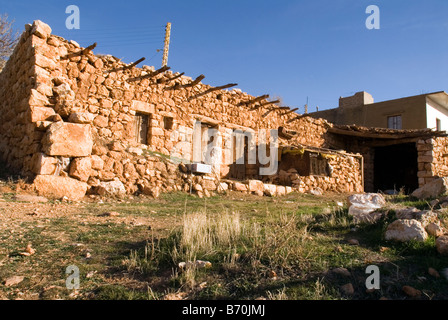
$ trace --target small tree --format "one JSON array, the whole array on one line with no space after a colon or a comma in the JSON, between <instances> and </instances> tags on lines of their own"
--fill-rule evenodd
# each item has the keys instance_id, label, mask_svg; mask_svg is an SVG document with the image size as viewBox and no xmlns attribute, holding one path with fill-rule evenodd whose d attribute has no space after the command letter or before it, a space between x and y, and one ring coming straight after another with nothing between
<instances>
[{"instance_id":1,"label":"small tree","mask_svg":"<svg viewBox=\"0 0 448 320\"><path fill-rule=\"evenodd\" d=\"M6 14L0 15L0 72L4 67L9 57L12 53L18 41L18 32L14 33L12 26L15 21L8 21L8 15Z\"/></svg>"}]
</instances>

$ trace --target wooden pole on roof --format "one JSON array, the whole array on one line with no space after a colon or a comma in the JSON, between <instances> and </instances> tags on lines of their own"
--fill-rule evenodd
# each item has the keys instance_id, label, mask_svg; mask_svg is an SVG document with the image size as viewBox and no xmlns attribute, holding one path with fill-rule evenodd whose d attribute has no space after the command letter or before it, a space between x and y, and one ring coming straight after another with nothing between
<instances>
[{"instance_id":1,"label":"wooden pole on roof","mask_svg":"<svg viewBox=\"0 0 448 320\"><path fill-rule=\"evenodd\" d=\"M166 67L168 63L169 47L170 43L171 29L171 23L168 22L166 28L165 36L164 51L163 56L162 67Z\"/></svg>"}]
</instances>

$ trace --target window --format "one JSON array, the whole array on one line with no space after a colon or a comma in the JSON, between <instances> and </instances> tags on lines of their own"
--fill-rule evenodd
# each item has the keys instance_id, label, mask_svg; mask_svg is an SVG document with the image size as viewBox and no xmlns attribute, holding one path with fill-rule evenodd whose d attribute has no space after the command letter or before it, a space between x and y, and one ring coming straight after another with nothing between
<instances>
[{"instance_id":1,"label":"window","mask_svg":"<svg viewBox=\"0 0 448 320\"><path fill-rule=\"evenodd\" d=\"M135 118L135 134L136 142L142 144L148 144L148 138L149 124L150 116L147 114L140 113L136 113Z\"/></svg>"},{"instance_id":2,"label":"window","mask_svg":"<svg viewBox=\"0 0 448 320\"><path fill-rule=\"evenodd\" d=\"M166 130L172 130L173 128L173 117L165 117L163 118L164 128Z\"/></svg>"},{"instance_id":3,"label":"window","mask_svg":"<svg viewBox=\"0 0 448 320\"><path fill-rule=\"evenodd\" d=\"M389 116L388 119L388 126L386 126L390 129L402 129L402 119L401 115L397 115L395 116Z\"/></svg>"},{"instance_id":4,"label":"window","mask_svg":"<svg viewBox=\"0 0 448 320\"><path fill-rule=\"evenodd\" d=\"M442 130L441 127L441 120L437 118L436 119L436 129L437 131L441 131Z\"/></svg>"}]
</instances>

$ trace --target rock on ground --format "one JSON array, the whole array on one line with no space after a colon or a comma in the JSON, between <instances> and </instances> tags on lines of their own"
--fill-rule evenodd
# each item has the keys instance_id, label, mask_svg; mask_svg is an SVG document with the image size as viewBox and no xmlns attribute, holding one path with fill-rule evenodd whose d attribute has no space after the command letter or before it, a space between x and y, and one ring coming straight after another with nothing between
<instances>
[{"instance_id":1,"label":"rock on ground","mask_svg":"<svg viewBox=\"0 0 448 320\"><path fill-rule=\"evenodd\" d=\"M85 195L88 187L87 183L83 182L67 177L56 176L46 175L38 175L35 179L33 183L36 190L40 196L45 196L45 197L61 199L66 196L68 200L74 201L78 201L82 199Z\"/></svg>"},{"instance_id":2,"label":"rock on ground","mask_svg":"<svg viewBox=\"0 0 448 320\"><path fill-rule=\"evenodd\" d=\"M424 241L428 236L423 226L419 221L412 219L400 219L391 223L387 228L385 235L385 240L392 240L397 241L404 242L412 240L420 241Z\"/></svg>"},{"instance_id":3,"label":"rock on ground","mask_svg":"<svg viewBox=\"0 0 448 320\"><path fill-rule=\"evenodd\" d=\"M381 194L373 193L368 193L366 194L356 194L352 195L347 198L347 202L349 207L349 215L354 216L354 223L372 223L376 221L382 217L383 213L375 211L385 206L386 202L384 198Z\"/></svg>"},{"instance_id":4,"label":"rock on ground","mask_svg":"<svg viewBox=\"0 0 448 320\"><path fill-rule=\"evenodd\" d=\"M436 247L438 252L442 255L448 255L448 236L444 235L436 239Z\"/></svg>"},{"instance_id":5,"label":"rock on ground","mask_svg":"<svg viewBox=\"0 0 448 320\"><path fill-rule=\"evenodd\" d=\"M435 179L435 180L427 184L422 187L415 190L415 191L410 195L419 199L424 199L436 197L447 192L448 188L448 177L443 177L441 178Z\"/></svg>"}]
</instances>

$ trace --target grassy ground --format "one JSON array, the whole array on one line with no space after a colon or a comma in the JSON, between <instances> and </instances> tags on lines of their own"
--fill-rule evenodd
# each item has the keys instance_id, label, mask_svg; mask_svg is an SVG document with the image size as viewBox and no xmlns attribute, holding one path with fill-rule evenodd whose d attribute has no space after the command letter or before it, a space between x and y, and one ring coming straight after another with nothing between
<instances>
[{"instance_id":1,"label":"grassy ground","mask_svg":"<svg viewBox=\"0 0 448 320\"><path fill-rule=\"evenodd\" d=\"M62 203L58 201L36 203L17 202L14 197L18 190L4 183L0 190L0 260L0 297L11 299L292 299L377 299L384 297L391 299L409 299L402 290L403 285L409 285L422 291L421 299L448 299L447 280L443 277L435 278L427 273L429 267L441 270L448 267L448 258L439 256L434 246L435 239L430 238L424 243L397 244L384 241L383 236L387 218L369 226L354 226L345 207L338 206L337 202L345 202L345 195L329 195L319 196L292 194L281 198L258 197L236 193L205 199L179 193L164 195L158 200L137 197L118 201L88 201L81 203ZM377 265L381 272L381 289L373 292L366 291L366 268L370 265ZM66 268L72 264L80 269L80 290L66 289ZM424 209L430 206L425 202L413 202L405 196L390 199L397 205L414 205ZM24 281L12 286L5 286L3 282L13 276L24 276ZM206 268L193 264L179 267L180 262L210 261ZM29 243L37 252L30 256L20 255ZM340 287L349 283L353 285L354 293L345 293ZM333 270L342 267L351 273L343 276ZM110 211L118 212L120 216L103 216ZM350 239L358 239L359 245L350 244Z\"/></svg>"}]
</instances>

